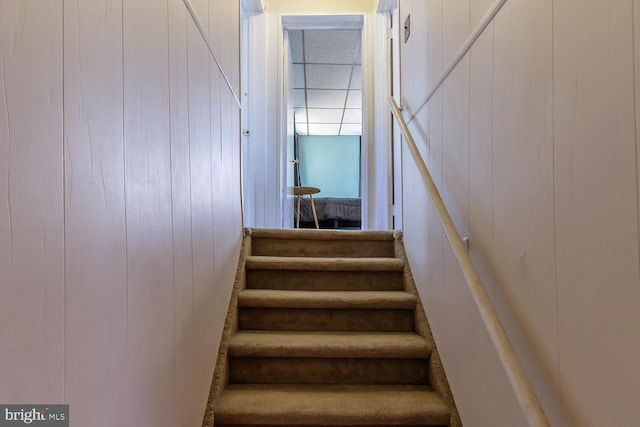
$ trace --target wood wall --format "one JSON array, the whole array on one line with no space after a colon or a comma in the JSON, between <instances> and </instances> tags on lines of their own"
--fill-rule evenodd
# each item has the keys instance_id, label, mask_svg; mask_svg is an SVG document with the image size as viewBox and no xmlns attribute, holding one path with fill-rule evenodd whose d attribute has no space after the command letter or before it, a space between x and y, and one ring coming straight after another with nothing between
<instances>
[{"instance_id":1,"label":"wood wall","mask_svg":"<svg viewBox=\"0 0 640 427\"><path fill-rule=\"evenodd\" d=\"M0 6L0 194L0 397L2 403L70 403L71 426L197 426L202 420L236 266L241 235L239 135L239 109L183 0L125 0L121 2L91 2L79 0L3 0ZM193 7L235 91L239 94L239 1L193 0Z\"/></svg>"},{"instance_id":2,"label":"wood wall","mask_svg":"<svg viewBox=\"0 0 640 427\"><path fill-rule=\"evenodd\" d=\"M635 426L640 418L640 408L632 403L640 399L640 284L638 215L638 102L637 79L639 8L636 0L608 1L509 0L410 127L461 234L470 238L470 252L553 426ZM475 308L411 158L403 156L404 232L409 256L465 424L477 426L517 426L526 424ZM454 54L491 5L491 0L404 0L400 2L400 23L411 13L412 37L402 47L402 100L406 111L415 112Z\"/></svg>"}]
</instances>

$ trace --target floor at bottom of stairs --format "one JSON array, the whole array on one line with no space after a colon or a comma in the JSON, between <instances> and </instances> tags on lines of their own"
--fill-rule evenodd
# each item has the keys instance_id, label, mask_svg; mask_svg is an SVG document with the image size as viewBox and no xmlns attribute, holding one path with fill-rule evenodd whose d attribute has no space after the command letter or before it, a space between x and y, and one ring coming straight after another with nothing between
<instances>
[{"instance_id":1,"label":"floor at bottom of stairs","mask_svg":"<svg viewBox=\"0 0 640 427\"><path fill-rule=\"evenodd\" d=\"M216 426L282 426L362 426L446 426L449 422L450 410L431 388L426 386L360 385L290 385L236 384L227 386L216 406L215 415Z\"/></svg>"}]
</instances>

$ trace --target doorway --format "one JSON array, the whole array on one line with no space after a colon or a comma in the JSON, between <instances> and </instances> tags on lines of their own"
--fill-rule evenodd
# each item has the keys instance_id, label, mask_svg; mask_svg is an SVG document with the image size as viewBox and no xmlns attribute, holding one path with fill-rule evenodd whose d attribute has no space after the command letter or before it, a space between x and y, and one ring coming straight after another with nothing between
<instances>
[{"instance_id":1,"label":"doorway","mask_svg":"<svg viewBox=\"0 0 640 427\"><path fill-rule=\"evenodd\" d=\"M286 129L293 129L295 136L287 134L285 151L287 158L282 162L287 170L282 172L286 179L283 203L283 227L310 227L352 229L360 229L362 225L363 152L361 143L363 134L362 17L355 16L307 16L303 17L282 17L284 48L283 58L288 58L288 63L283 64L284 76L283 81L286 105L287 117ZM304 189L303 195L310 191L309 196L298 196L299 204L294 204L291 188Z\"/></svg>"},{"instance_id":2,"label":"doorway","mask_svg":"<svg viewBox=\"0 0 640 427\"><path fill-rule=\"evenodd\" d=\"M328 121L322 114L335 114L335 110L341 109L339 126L332 133L343 137L352 128L357 126L361 132L352 131L352 136L360 136L360 204L362 229L381 227L376 216L388 212L385 193L389 174L386 167L386 152L382 152L388 143L373 120L378 114L378 107L374 106L374 91L378 87L373 73L374 61L373 36L375 28L382 24L370 14L340 15L292 15L277 13L263 13L247 16L242 22L243 57L242 70L242 153L244 224L249 227L264 228L292 228L296 222L293 189L294 164L290 162L298 157L292 154L296 125L296 108L300 119L298 129L307 136L320 127L337 123ZM315 65L346 65L350 71L346 88L333 89L333 95L344 93L343 101L334 108L312 108L319 105L305 102L314 102L320 88L312 88L293 91L294 63L284 57L290 56L288 45L300 42L287 40L290 31L305 31L305 42L312 42L313 36L307 41L307 32L325 29L332 33L344 30L356 31L357 36L353 44L360 52L360 59L354 61L353 57L336 64L324 63ZM352 120L355 109L361 113L361 121ZM305 67L309 61L302 60L295 68ZM320 73L320 77L326 77L327 73ZM308 132L302 132L308 126Z\"/></svg>"}]
</instances>

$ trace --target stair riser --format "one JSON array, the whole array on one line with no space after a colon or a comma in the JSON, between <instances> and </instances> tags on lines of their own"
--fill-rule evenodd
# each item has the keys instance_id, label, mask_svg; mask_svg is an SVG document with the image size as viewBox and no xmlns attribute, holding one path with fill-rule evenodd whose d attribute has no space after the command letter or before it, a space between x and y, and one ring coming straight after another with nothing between
<instances>
[{"instance_id":1,"label":"stair riser","mask_svg":"<svg viewBox=\"0 0 640 427\"><path fill-rule=\"evenodd\" d=\"M240 308L239 313L239 330L305 331L382 331L386 332L399 331L408 332L414 330L414 310L394 309L304 309L270 308Z\"/></svg>"},{"instance_id":2,"label":"stair riser","mask_svg":"<svg viewBox=\"0 0 640 427\"><path fill-rule=\"evenodd\" d=\"M272 424L222 424L216 423L216 427L276 427ZM393 427L447 427L446 425L438 424L410 424L412 425L404 424L400 425L394 424ZM278 424L277 427L300 427L303 425L301 424L288 424L286 425L282 424ZM332 424L331 427L353 427L355 424L342 425L338 425ZM304 424L304 427L327 427L327 424L319 425L310 425ZM357 427L382 427L379 425L362 425L358 424Z\"/></svg>"},{"instance_id":3,"label":"stair riser","mask_svg":"<svg viewBox=\"0 0 640 427\"><path fill-rule=\"evenodd\" d=\"M428 385L428 359L407 359L309 358L283 358L231 357L229 367L230 383L243 384L255 383L262 384L400 384Z\"/></svg>"},{"instance_id":4,"label":"stair riser","mask_svg":"<svg viewBox=\"0 0 640 427\"><path fill-rule=\"evenodd\" d=\"M246 289L266 289L332 291L403 291L403 277L401 272L394 272L384 271L380 272L362 271L351 271L347 272L333 271L260 270L259 270L246 270Z\"/></svg>"},{"instance_id":5,"label":"stair riser","mask_svg":"<svg viewBox=\"0 0 640 427\"><path fill-rule=\"evenodd\" d=\"M225 391L213 387L209 402L215 402L205 427L348 427L434 427L448 425L459 427L461 423L453 419L450 407L439 394L444 384L432 365L438 361L415 289L401 241L394 232L369 232L247 229L250 241L242 257L244 270L231 306L233 333L221 346L224 363L215 373Z\"/></svg>"},{"instance_id":6,"label":"stair riser","mask_svg":"<svg viewBox=\"0 0 640 427\"><path fill-rule=\"evenodd\" d=\"M314 240L312 241L300 239L252 238L252 255L264 256L329 257L394 257L394 240Z\"/></svg>"}]
</instances>

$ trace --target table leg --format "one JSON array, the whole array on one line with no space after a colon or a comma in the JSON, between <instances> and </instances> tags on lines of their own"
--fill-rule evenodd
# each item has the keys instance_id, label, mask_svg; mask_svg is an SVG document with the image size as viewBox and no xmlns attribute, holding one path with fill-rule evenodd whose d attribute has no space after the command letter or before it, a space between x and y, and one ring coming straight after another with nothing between
<instances>
[{"instance_id":1,"label":"table leg","mask_svg":"<svg viewBox=\"0 0 640 427\"><path fill-rule=\"evenodd\" d=\"M316 211L315 206L312 195L310 194L309 194L312 211L314 218L316 229L319 229L319 225Z\"/></svg>"}]
</instances>

